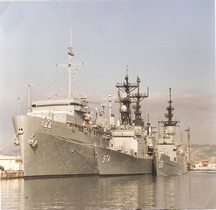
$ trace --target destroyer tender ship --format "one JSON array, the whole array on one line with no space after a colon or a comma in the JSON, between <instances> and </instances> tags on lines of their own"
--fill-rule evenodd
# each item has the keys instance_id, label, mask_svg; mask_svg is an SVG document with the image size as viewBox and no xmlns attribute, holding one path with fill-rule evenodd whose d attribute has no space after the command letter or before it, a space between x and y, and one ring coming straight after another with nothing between
<instances>
[{"instance_id":1,"label":"destroyer tender ship","mask_svg":"<svg viewBox=\"0 0 216 210\"><path fill-rule=\"evenodd\" d=\"M106 134L101 119L93 121L88 108L88 103L85 98L73 98L71 92L71 78L73 67L72 59L74 55L72 47L68 47L68 63L66 66L69 73L69 96L65 99L38 101L32 102L29 111L26 115L17 116L13 117L13 121L16 137L14 141L15 146L20 144L23 163L24 177L45 176L82 175L98 174L97 159L96 160L95 146L107 146Z\"/></svg>"},{"instance_id":2,"label":"destroyer tender ship","mask_svg":"<svg viewBox=\"0 0 216 210\"><path fill-rule=\"evenodd\" d=\"M137 83L129 83L128 74L126 74L124 83L117 83L116 86L119 90L120 116L120 122L115 126L113 114L110 125L111 127L110 132L109 147L103 146L97 147L97 156L99 175L119 175L142 174L148 174L152 173L152 151L153 153L152 139L147 129L144 128L144 123L142 118L140 109L141 107L140 103L144 98L148 97L148 94L140 94L139 89L140 80L137 76ZM132 118L131 105L133 103L134 103L133 107L135 111L134 112L135 119L132 122ZM137 93L133 94L130 93L136 89L137 89ZM120 91L123 92L122 96L120 95Z\"/></svg>"},{"instance_id":3,"label":"destroyer tender ship","mask_svg":"<svg viewBox=\"0 0 216 210\"><path fill-rule=\"evenodd\" d=\"M162 138L159 138L154 149L154 153L153 157L154 161L154 172L158 175L166 176L173 175L179 175L183 174L187 172L187 158L185 152L185 147L181 144L176 142L175 135L176 137L176 128L179 121L174 121L172 120L174 107L172 107L171 92L171 87L169 90L169 97L170 97L168 102L169 106L167 108L168 113L164 114L168 121L160 121L158 122L163 124L163 133Z\"/></svg>"}]
</instances>

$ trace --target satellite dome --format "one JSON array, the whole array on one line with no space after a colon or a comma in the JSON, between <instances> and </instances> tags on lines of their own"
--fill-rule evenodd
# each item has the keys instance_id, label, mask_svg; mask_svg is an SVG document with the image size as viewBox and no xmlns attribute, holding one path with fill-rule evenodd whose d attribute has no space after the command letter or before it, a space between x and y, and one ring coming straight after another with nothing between
<instances>
[{"instance_id":1,"label":"satellite dome","mask_svg":"<svg viewBox=\"0 0 216 210\"><path fill-rule=\"evenodd\" d=\"M121 112L127 112L127 108L124 104L121 108Z\"/></svg>"}]
</instances>

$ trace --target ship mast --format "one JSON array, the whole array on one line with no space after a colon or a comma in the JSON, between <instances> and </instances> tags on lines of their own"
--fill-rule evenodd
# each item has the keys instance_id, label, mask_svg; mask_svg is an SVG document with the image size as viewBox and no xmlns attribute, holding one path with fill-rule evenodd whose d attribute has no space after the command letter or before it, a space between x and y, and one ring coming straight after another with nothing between
<instances>
[{"instance_id":1,"label":"ship mast","mask_svg":"<svg viewBox=\"0 0 216 210\"><path fill-rule=\"evenodd\" d=\"M169 88L169 96L168 107L166 108L167 112L164 116L167 118L167 121L158 121L162 123L163 123L164 126L177 126L177 123L180 121L174 121L172 120L173 116L173 113L174 107L172 107L171 92L171 88Z\"/></svg>"},{"instance_id":2,"label":"ship mast","mask_svg":"<svg viewBox=\"0 0 216 210\"><path fill-rule=\"evenodd\" d=\"M120 106L121 120L121 124L126 125L128 124L131 125L131 101L130 94L133 90L137 88L137 84L135 83L129 83L128 70L127 68L126 71L125 82L121 83L117 83L116 86L119 90L126 94L124 97L120 97L120 94L119 97L120 104L123 104Z\"/></svg>"},{"instance_id":3,"label":"ship mast","mask_svg":"<svg viewBox=\"0 0 216 210\"><path fill-rule=\"evenodd\" d=\"M112 105L112 98L110 93L109 95L109 101L108 99L109 105L108 104L109 112L109 125L111 125L111 119Z\"/></svg>"},{"instance_id":4,"label":"ship mast","mask_svg":"<svg viewBox=\"0 0 216 210\"><path fill-rule=\"evenodd\" d=\"M151 123L149 121L149 113L147 116L147 134L149 137L151 128Z\"/></svg>"},{"instance_id":5,"label":"ship mast","mask_svg":"<svg viewBox=\"0 0 216 210\"><path fill-rule=\"evenodd\" d=\"M135 125L141 126L139 125L144 125L144 124L143 120L141 116L141 112L140 110L141 106L140 104L143 99L148 97L149 95L149 88L147 88L147 94L144 94L140 93L140 83L141 81L139 77L137 77L137 93L134 94L130 97L133 98L135 101L135 105L132 107L136 110L134 112L135 116L135 120L134 121Z\"/></svg>"},{"instance_id":6,"label":"ship mast","mask_svg":"<svg viewBox=\"0 0 216 210\"><path fill-rule=\"evenodd\" d=\"M71 29L70 36L70 47L68 47L68 52L67 50L68 58L68 63L66 64L62 64L58 65L57 63L57 66L62 67L66 67L66 68L68 71L68 98L72 98L72 80L73 66L79 66L83 65L83 61L82 63L74 64L73 64L72 60L75 54L74 53L72 46L72 31Z\"/></svg>"},{"instance_id":7,"label":"ship mast","mask_svg":"<svg viewBox=\"0 0 216 210\"><path fill-rule=\"evenodd\" d=\"M28 112L30 113L32 110L31 97L31 86L32 85L28 84Z\"/></svg>"},{"instance_id":8,"label":"ship mast","mask_svg":"<svg viewBox=\"0 0 216 210\"><path fill-rule=\"evenodd\" d=\"M117 83L116 86L119 90L126 94L124 97L120 97L120 93L119 96L120 107L121 119L121 124L125 125L129 124L130 125L132 124L131 115L131 103L135 103L136 104L132 107L136 110L134 112L135 116L135 120L132 122L136 125L144 125L143 119L142 119L140 110L141 106L140 104L143 99L149 96L148 91L147 94L141 94L140 91L140 83L141 81L139 77L137 77L137 83L130 83L129 81L128 72L128 68L126 71L125 82L123 83ZM130 93L135 90L136 89L137 89L137 93L133 94ZM133 101L130 100L133 99Z\"/></svg>"},{"instance_id":9,"label":"ship mast","mask_svg":"<svg viewBox=\"0 0 216 210\"><path fill-rule=\"evenodd\" d=\"M73 49L72 46L72 30L70 33L70 47L68 47L68 66L67 64L68 75L69 79L68 77L68 98L71 98L72 96L72 59L74 55Z\"/></svg>"}]
</instances>

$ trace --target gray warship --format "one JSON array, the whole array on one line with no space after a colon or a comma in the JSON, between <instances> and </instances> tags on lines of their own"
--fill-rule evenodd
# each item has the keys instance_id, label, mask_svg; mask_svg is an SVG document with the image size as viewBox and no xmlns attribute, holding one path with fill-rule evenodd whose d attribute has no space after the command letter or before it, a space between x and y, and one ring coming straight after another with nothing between
<instances>
[{"instance_id":1,"label":"gray warship","mask_svg":"<svg viewBox=\"0 0 216 210\"><path fill-rule=\"evenodd\" d=\"M47 176L93 175L98 173L97 160L95 150L95 146L105 146L109 144L105 137L106 133L100 115L94 122L88 106L88 103L85 97L76 98L72 96L71 86L73 66L72 59L74 55L72 46L68 48L68 63L65 67L68 69L69 77L68 98L62 99L38 101L29 102L29 109L27 115L20 115L12 117L16 137L14 141L14 145L20 145L23 164L24 177Z\"/></svg>"},{"instance_id":2,"label":"gray warship","mask_svg":"<svg viewBox=\"0 0 216 210\"><path fill-rule=\"evenodd\" d=\"M148 174L152 174L152 160L153 148L152 139L151 135L150 128L145 128L140 109L141 107L140 103L144 98L148 97L148 93L146 94L141 94L139 88L140 90L140 79L141 78L137 77L137 83L129 83L128 72L125 77L125 83L117 83L116 86L119 89L118 93L120 106L120 121L115 126L114 120L114 116L111 117L110 130L109 146L96 146L99 175L125 175ZM132 122L132 117L131 106L133 102L134 114L135 118ZM131 93L137 88L137 93ZM121 92L123 96L120 95L120 90Z\"/></svg>"},{"instance_id":3,"label":"gray warship","mask_svg":"<svg viewBox=\"0 0 216 210\"><path fill-rule=\"evenodd\" d=\"M153 172L157 175L160 176L181 175L187 172L187 158L185 148L185 146L180 143L177 142L175 138L176 134L176 128L178 125L179 121L176 121L172 120L173 116L173 112L174 108L172 107L171 92L171 87L169 90L169 97L168 106L166 109L168 112L164 115L167 119L167 121L159 121L159 123L162 123L163 127L163 133L162 138L159 137L155 145L153 158L154 168Z\"/></svg>"}]
</instances>

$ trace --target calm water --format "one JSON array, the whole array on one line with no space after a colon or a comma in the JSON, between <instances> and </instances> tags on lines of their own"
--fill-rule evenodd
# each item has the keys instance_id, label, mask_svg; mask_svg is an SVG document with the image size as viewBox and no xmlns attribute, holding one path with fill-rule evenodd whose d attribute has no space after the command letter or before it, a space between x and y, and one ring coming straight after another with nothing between
<instances>
[{"instance_id":1,"label":"calm water","mask_svg":"<svg viewBox=\"0 0 216 210\"><path fill-rule=\"evenodd\" d=\"M40 209L94 209L144 209L186 209L190 208L195 209L216 209L216 173L198 173L192 172L183 176L161 177L157 177L150 175L136 176L102 177L93 176L89 177L56 178L46 179L34 179L28 180L18 179L1 181L1 206L2 210L6 209L11 210L16 209L21 210Z\"/></svg>"}]
</instances>

